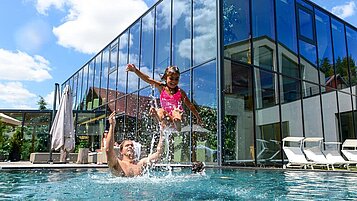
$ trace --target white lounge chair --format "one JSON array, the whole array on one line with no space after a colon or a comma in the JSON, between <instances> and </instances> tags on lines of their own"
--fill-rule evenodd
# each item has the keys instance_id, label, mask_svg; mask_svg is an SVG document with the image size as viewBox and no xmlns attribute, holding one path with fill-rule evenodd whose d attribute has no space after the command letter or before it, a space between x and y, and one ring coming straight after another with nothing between
<instances>
[{"instance_id":1,"label":"white lounge chair","mask_svg":"<svg viewBox=\"0 0 357 201\"><path fill-rule=\"evenodd\" d=\"M322 151L322 142L323 138L317 137L310 137L306 138L302 141L304 142L306 147L302 149L305 154L307 159L315 163L315 166L319 166L323 167L326 166L326 167L329 171L330 164L333 169L334 169L333 164L332 162L328 161ZM306 145L310 145L311 144L314 146L310 147Z\"/></svg>"},{"instance_id":2,"label":"white lounge chair","mask_svg":"<svg viewBox=\"0 0 357 201\"><path fill-rule=\"evenodd\" d=\"M353 162L345 160L340 153L340 147L341 143L339 142L325 142L325 146L326 150L325 149L324 153L328 161L332 162L333 164L332 168L334 169L334 165L339 165L339 166L343 165L344 166L349 170L349 165L352 164L357 164L357 162ZM333 147L331 149L331 146L335 146Z\"/></svg>"},{"instance_id":3,"label":"white lounge chair","mask_svg":"<svg viewBox=\"0 0 357 201\"><path fill-rule=\"evenodd\" d=\"M284 168L284 169L288 167L302 167L305 169L309 166L313 169L314 162L308 162L302 150L302 142L304 138L302 137L286 137L282 140L283 142L283 150L288 159L288 163L282 167ZM298 143L299 146L287 146L287 142L290 143Z\"/></svg>"},{"instance_id":4,"label":"white lounge chair","mask_svg":"<svg viewBox=\"0 0 357 201\"><path fill-rule=\"evenodd\" d=\"M341 151L346 158L350 161L353 162L357 162L357 139L346 139L342 145L342 149Z\"/></svg>"}]
</instances>

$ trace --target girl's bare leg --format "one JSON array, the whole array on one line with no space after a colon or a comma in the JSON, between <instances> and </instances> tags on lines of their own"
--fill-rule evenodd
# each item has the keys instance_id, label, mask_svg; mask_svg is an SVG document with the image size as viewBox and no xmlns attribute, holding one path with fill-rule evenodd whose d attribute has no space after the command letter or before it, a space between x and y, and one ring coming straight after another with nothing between
<instances>
[{"instance_id":1,"label":"girl's bare leg","mask_svg":"<svg viewBox=\"0 0 357 201\"><path fill-rule=\"evenodd\" d=\"M172 112L172 121L177 131L179 132L181 131L182 115L182 111L178 109L174 109Z\"/></svg>"}]
</instances>

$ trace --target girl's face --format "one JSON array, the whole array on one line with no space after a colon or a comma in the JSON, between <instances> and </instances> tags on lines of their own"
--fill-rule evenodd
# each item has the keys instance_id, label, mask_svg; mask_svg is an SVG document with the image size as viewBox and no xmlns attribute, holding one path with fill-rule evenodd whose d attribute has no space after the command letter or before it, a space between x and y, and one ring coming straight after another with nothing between
<instances>
[{"instance_id":1,"label":"girl's face","mask_svg":"<svg viewBox=\"0 0 357 201\"><path fill-rule=\"evenodd\" d=\"M178 85L180 77L181 76L177 73L174 73L167 75L166 79L166 83L169 88L174 88Z\"/></svg>"}]
</instances>

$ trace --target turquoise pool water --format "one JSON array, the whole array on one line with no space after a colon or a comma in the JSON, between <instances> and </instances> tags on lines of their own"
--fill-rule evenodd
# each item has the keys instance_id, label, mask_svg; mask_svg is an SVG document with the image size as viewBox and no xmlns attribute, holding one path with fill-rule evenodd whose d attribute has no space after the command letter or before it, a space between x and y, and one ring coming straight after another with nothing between
<instances>
[{"instance_id":1,"label":"turquoise pool water","mask_svg":"<svg viewBox=\"0 0 357 201\"><path fill-rule=\"evenodd\" d=\"M0 171L0 200L357 200L357 175L353 173L319 172L291 171L251 170L223 169L206 169L206 176L191 176L189 170L175 170L170 176L167 172L155 171L150 177L127 178L112 177L108 170L84 170L48 171L44 170L38 171Z\"/></svg>"}]
</instances>

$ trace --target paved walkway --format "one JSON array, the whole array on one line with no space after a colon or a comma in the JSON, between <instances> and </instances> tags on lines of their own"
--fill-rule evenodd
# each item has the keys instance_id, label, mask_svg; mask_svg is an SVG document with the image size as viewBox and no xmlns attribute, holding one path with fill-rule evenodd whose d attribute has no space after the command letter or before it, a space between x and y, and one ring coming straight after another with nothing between
<instances>
[{"instance_id":1,"label":"paved walkway","mask_svg":"<svg viewBox=\"0 0 357 201\"><path fill-rule=\"evenodd\" d=\"M107 168L109 167L105 164L78 164L74 163L60 164L32 164L31 162L27 161L21 161L17 162L0 162L0 170L7 170L26 169L67 169L76 168L74 169L83 168Z\"/></svg>"}]
</instances>

